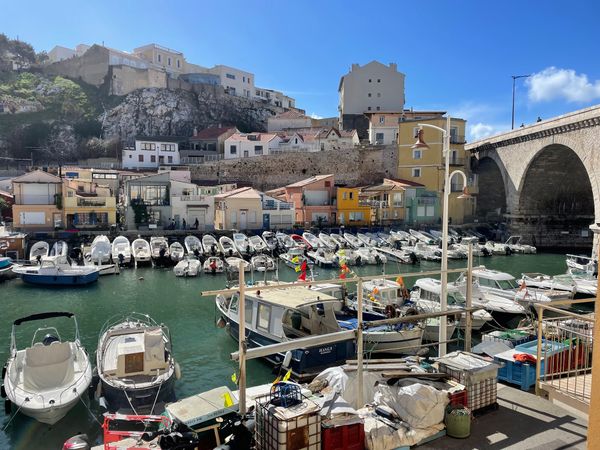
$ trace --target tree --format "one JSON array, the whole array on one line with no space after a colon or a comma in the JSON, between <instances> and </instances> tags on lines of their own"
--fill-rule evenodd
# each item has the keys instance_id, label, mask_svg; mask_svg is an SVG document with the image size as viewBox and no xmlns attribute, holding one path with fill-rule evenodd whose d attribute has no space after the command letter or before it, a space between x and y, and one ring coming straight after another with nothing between
<instances>
[{"instance_id":1,"label":"tree","mask_svg":"<svg viewBox=\"0 0 600 450\"><path fill-rule=\"evenodd\" d=\"M3 218L5 213L11 209L11 206L4 198L0 197L0 220Z\"/></svg>"}]
</instances>

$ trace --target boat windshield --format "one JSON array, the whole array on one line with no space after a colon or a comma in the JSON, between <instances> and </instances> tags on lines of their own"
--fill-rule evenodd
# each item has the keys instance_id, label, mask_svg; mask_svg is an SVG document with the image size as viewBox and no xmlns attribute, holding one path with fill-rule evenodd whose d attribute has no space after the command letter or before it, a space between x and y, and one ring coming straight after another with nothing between
<instances>
[{"instance_id":1,"label":"boat windshield","mask_svg":"<svg viewBox=\"0 0 600 450\"><path fill-rule=\"evenodd\" d=\"M518 285L515 279L511 280L498 280L497 283L500 289L505 290L510 290L518 288Z\"/></svg>"},{"instance_id":2,"label":"boat windshield","mask_svg":"<svg viewBox=\"0 0 600 450\"><path fill-rule=\"evenodd\" d=\"M458 291L453 291L455 292L448 292L447 295L447 303L450 305L461 305L466 303L466 299L463 295L463 294Z\"/></svg>"}]
</instances>

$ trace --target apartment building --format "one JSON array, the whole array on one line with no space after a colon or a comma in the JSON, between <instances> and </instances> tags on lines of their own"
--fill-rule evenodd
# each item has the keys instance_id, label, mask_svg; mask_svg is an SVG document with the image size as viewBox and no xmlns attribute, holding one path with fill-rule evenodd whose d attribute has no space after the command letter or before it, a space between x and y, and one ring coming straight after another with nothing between
<instances>
[{"instance_id":1,"label":"apartment building","mask_svg":"<svg viewBox=\"0 0 600 450\"><path fill-rule=\"evenodd\" d=\"M139 170L148 169L155 169L162 165L176 165L180 164L179 144L187 138L167 136L147 137L140 136L135 138L134 146L126 146L122 151L122 168L127 169Z\"/></svg>"},{"instance_id":2,"label":"apartment building","mask_svg":"<svg viewBox=\"0 0 600 450\"><path fill-rule=\"evenodd\" d=\"M63 226L62 204L62 179L46 172L37 170L12 179L14 202L12 209L13 219L13 227L20 230L50 230Z\"/></svg>"},{"instance_id":3,"label":"apartment building","mask_svg":"<svg viewBox=\"0 0 600 450\"><path fill-rule=\"evenodd\" d=\"M225 146L225 141L234 134L239 132L236 127L231 126L229 127L211 127L200 131L194 130L193 136L189 138L190 149L186 150L180 150L180 156L183 163L200 163L206 161L222 159L224 154Z\"/></svg>"},{"instance_id":4,"label":"apartment building","mask_svg":"<svg viewBox=\"0 0 600 450\"><path fill-rule=\"evenodd\" d=\"M93 182L81 179L73 179L63 178L63 200L62 204L63 222L66 228L71 229L91 229L96 228L107 229L112 225L116 224L116 199L114 193L109 187L103 186L99 186Z\"/></svg>"},{"instance_id":5,"label":"apartment building","mask_svg":"<svg viewBox=\"0 0 600 450\"><path fill-rule=\"evenodd\" d=\"M259 156L268 155L278 148L281 137L273 133L235 133L225 140L224 149L224 159L235 159Z\"/></svg>"}]
</instances>

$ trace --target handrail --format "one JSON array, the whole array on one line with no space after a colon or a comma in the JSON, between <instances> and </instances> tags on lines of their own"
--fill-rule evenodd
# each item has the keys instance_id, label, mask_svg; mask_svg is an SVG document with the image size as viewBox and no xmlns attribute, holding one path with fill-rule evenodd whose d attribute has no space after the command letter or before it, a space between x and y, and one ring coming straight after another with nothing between
<instances>
[{"instance_id":1,"label":"handrail","mask_svg":"<svg viewBox=\"0 0 600 450\"><path fill-rule=\"evenodd\" d=\"M572 317L580 320L594 323L595 319L579 314L572 312L537 303L534 305L537 310L538 308L538 317L540 317L540 310L544 309L562 314L565 316ZM559 319L564 317L552 317L552 319ZM586 301L589 302L589 300ZM554 303L556 302L551 302Z\"/></svg>"}]
</instances>

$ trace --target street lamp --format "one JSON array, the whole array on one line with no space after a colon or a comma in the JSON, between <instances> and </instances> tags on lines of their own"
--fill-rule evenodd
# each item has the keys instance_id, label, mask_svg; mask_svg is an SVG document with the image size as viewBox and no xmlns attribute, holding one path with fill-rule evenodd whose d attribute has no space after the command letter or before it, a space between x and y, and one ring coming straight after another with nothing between
<instances>
[{"instance_id":1,"label":"street lamp","mask_svg":"<svg viewBox=\"0 0 600 450\"><path fill-rule=\"evenodd\" d=\"M429 148L423 138L423 128L426 127L442 132L443 146L442 154L445 160L443 203L442 230L442 249L441 272L441 289L440 302L441 312L447 312L447 281L448 259L447 255L448 249L448 203L450 191L450 182L453 176L460 175L463 180L463 186L462 193L458 198L463 199L470 198L467 187L467 178L464 172L460 170L456 170L450 173L449 169L450 137L450 132L451 118L447 116L445 129L431 124L418 124L419 128L418 140L411 148L425 149ZM444 356L447 352L447 316L441 316L439 320L439 356Z\"/></svg>"},{"instance_id":2,"label":"street lamp","mask_svg":"<svg viewBox=\"0 0 600 450\"><path fill-rule=\"evenodd\" d=\"M511 126L511 130L514 129L515 109L515 83L516 79L525 78L531 77L531 75L516 75L518 76L513 75L512 77L513 81L512 92L512 115Z\"/></svg>"}]
</instances>

